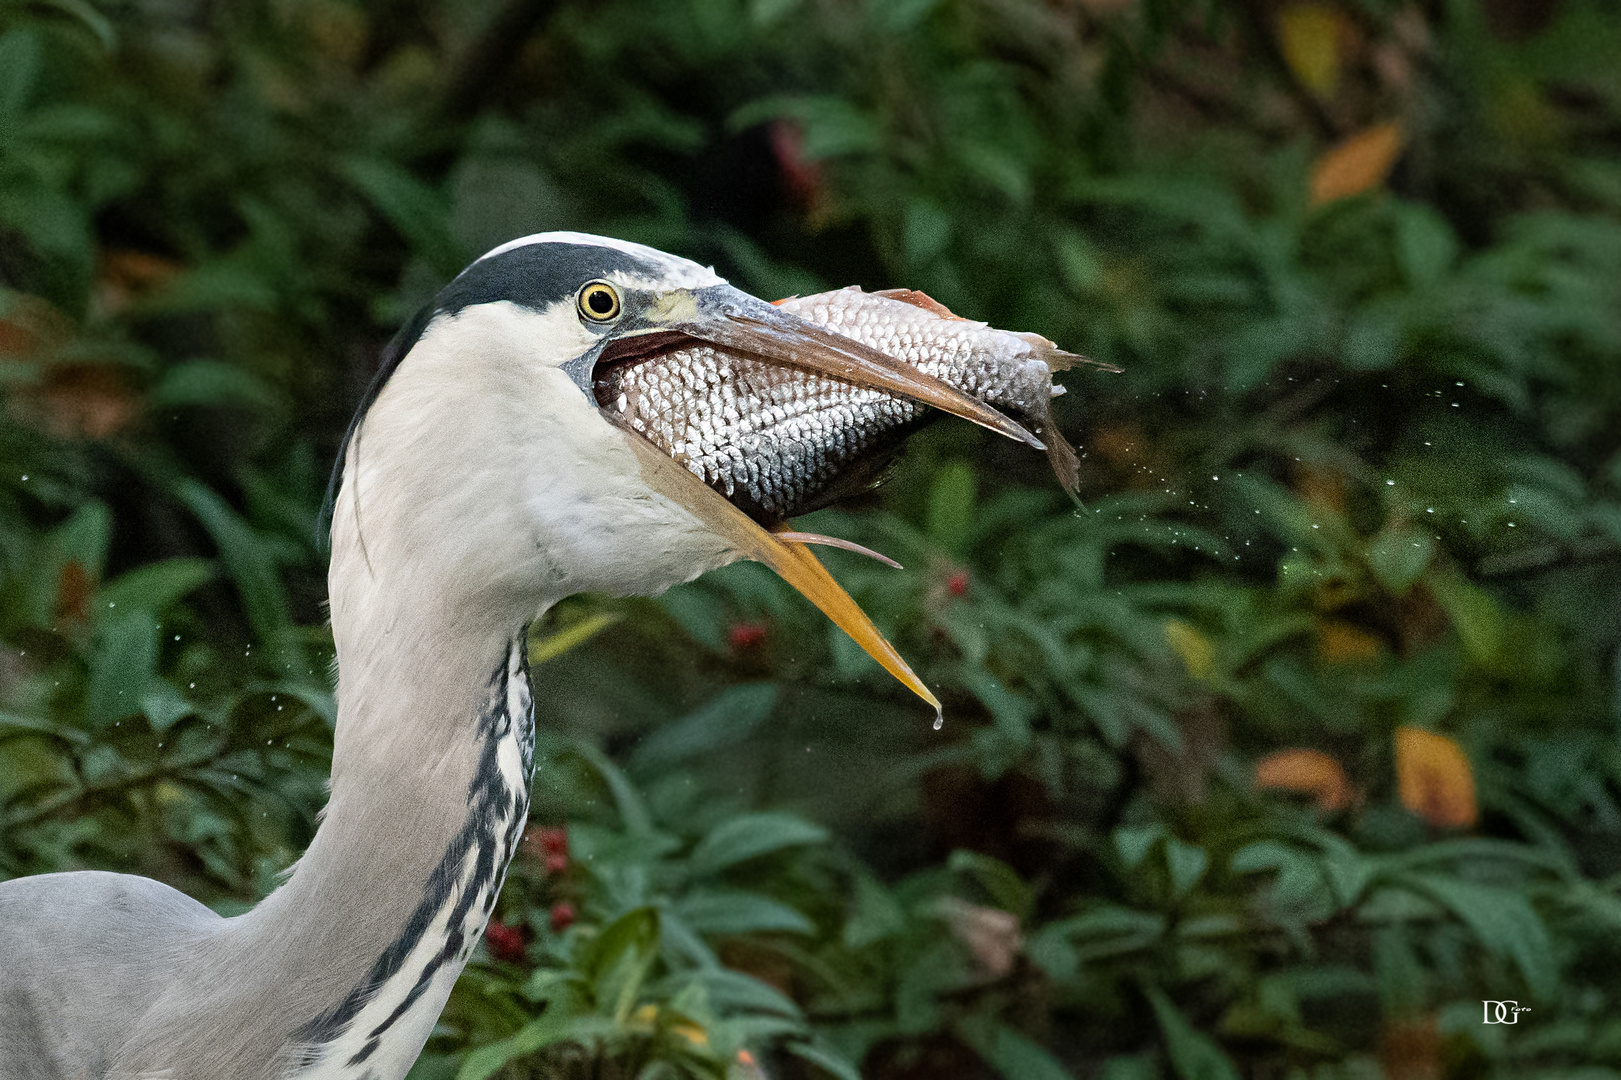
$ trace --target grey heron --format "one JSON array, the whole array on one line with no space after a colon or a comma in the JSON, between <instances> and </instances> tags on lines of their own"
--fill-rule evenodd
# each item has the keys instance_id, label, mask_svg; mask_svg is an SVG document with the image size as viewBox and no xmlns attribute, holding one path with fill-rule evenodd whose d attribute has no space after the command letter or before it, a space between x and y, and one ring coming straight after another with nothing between
<instances>
[{"instance_id":1,"label":"grey heron","mask_svg":"<svg viewBox=\"0 0 1621 1080\"><path fill-rule=\"evenodd\" d=\"M526 818L534 728L524 649L526 625L558 600L576 593L653 594L743 556L770 563L921 696L934 699L803 545L776 537L598 406L591 392L594 369L695 341L725 346L764 360L925 402L1040 446L1020 425L948 384L737 290L703 266L638 245L573 233L544 233L501 246L469 266L395 341L344 442L331 524L330 617L336 647L338 712L328 801L312 843L273 893L246 914L227 919L153 879L87 870L0 882L0 1079L398 1080L416 1059L489 916Z\"/></svg>"}]
</instances>

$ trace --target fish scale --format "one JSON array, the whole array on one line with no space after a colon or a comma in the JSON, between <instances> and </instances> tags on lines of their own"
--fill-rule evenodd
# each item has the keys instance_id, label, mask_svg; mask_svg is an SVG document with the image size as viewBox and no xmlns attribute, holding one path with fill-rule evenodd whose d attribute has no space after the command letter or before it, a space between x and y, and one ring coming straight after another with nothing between
<instances>
[{"instance_id":1,"label":"fish scale","mask_svg":"<svg viewBox=\"0 0 1621 1080\"><path fill-rule=\"evenodd\" d=\"M909 399L783 366L706 344L694 345L600 372L596 387L598 403L757 519L770 525L820 507L870 484L906 436L927 419L928 407ZM854 287L780 302L780 309L860 342L931 375L1026 423L1045 443L1055 469L1067 490L1074 491L1079 460L1051 423L1052 375L1080 359L1036 335L1003 331L955 316L923 294L901 290L870 294Z\"/></svg>"}]
</instances>

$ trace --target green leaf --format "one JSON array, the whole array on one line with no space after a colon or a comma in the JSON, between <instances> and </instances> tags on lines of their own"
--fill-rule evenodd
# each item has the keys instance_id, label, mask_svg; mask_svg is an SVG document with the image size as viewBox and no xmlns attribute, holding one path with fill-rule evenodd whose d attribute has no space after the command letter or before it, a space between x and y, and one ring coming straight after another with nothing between
<instances>
[{"instance_id":1,"label":"green leaf","mask_svg":"<svg viewBox=\"0 0 1621 1080\"><path fill-rule=\"evenodd\" d=\"M1402 340L1402 316L1398 306L1388 301L1371 303L1354 314L1346 328L1342 356L1344 364L1353 370L1364 371L1381 370L1391 367L1399 359Z\"/></svg>"},{"instance_id":2,"label":"green leaf","mask_svg":"<svg viewBox=\"0 0 1621 1080\"><path fill-rule=\"evenodd\" d=\"M168 370L149 394L149 404L156 408L183 406L234 404L268 409L276 404L276 397L266 384L239 366L206 359L196 359L176 365Z\"/></svg>"},{"instance_id":3,"label":"green leaf","mask_svg":"<svg viewBox=\"0 0 1621 1080\"><path fill-rule=\"evenodd\" d=\"M1096 1080L1161 1080L1161 1071L1153 1054L1141 1054L1116 1056L1108 1058Z\"/></svg>"},{"instance_id":4,"label":"green leaf","mask_svg":"<svg viewBox=\"0 0 1621 1080\"><path fill-rule=\"evenodd\" d=\"M637 775L648 776L667 771L678 764L744 741L771 713L777 703L778 687L770 683L751 683L728 688L693 713L655 729L640 742L629 758L628 768Z\"/></svg>"},{"instance_id":5,"label":"green leaf","mask_svg":"<svg viewBox=\"0 0 1621 1080\"><path fill-rule=\"evenodd\" d=\"M728 118L728 125L734 132L777 117L798 121L803 137L801 151L808 161L866 152L883 147L884 131L877 119L842 97L835 95L784 95L760 99L740 108Z\"/></svg>"},{"instance_id":6,"label":"green leaf","mask_svg":"<svg viewBox=\"0 0 1621 1080\"><path fill-rule=\"evenodd\" d=\"M964 849L957 849L952 852L947 861L947 868L953 872L970 876L983 888L996 905L1022 919L1029 913L1033 895L1032 890L1011 867L993 857Z\"/></svg>"},{"instance_id":7,"label":"green leaf","mask_svg":"<svg viewBox=\"0 0 1621 1080\"><path fill-rule=\"evenodd\" d=\"M1504 648L1508 632L1507 618L1496 600L1471 583L1455 574L1436 574L1430 583L1436 599L1450 619L1471 659L1481 664L1495 666L1504 660Z\"/></svg>"},{"instance_id":8,"label":"green leaf","mask_svg":"<svg viewBox=\"0 0 1621 1080\"><path fill-rule=\"evenodd\" d=\"M1488 949L1510 957L1519 968L1527 984L1538 997L1548 998L1556 990L1558 971L1551 942L1545 924L1522 892L1478 884L1439 874L1405 874L1396 880L1442 904L1460 919Z\"/></svg>"},{"instance_id":9,"label":"green leaf","mask_svg":"<svg viewBox=\"0 0 1621 1080\"><path fill-rule=\"evenodd\" d=\"M51 533L51 541L60 564L74 559L94 578L100 577L104 567L112 530L112 513L104 503L92 501L81 506Z\"/></svg>"},{"instance_id":10,"label":"green leaf","mask_svg":"<svg viewBox=\"0 0 1621 1080\"><path fill-rule=\"evenodd\" d=\"M811 933L814 927L808 918L796 908L761 894L742 890L720 889L693 889L675 904L675 912L698 932L712 934L737 934L763 932Z\"/></svg>"},{"instance_id":11,"label":"green leaf","mask_svg":"<svg viewBox=\"0 0 1621 1080\"><path fill-rule=\"evenodd\" d=\"M308 708L323 720L329 729L335 728L337 706L333 693L324 687L290 680L279 680L253 684L246 688L246 694L283 694L293 698Z\"/></svg>"},{"instance_id":12,"label":"green leaf","mask_svg":"<svg viewBox=\"0 0 1621 1080\"><path fill-rule=\"evenodd\" d=\"M365 196L385 219L389 221L446 280L459 272L467 256L458 249L449 231L450 212L447 201L435 190L392 162L376 158L350 157L338 163L339 173Z\"/></svg>"},{"instance_id":13,"label":"green leaf","mask_svg":"<svg viewBox=\"0 0 1621 1080\"><path fill-rule=\"evenodd\" d=\"M1204 848L1171 837L1167 839L1164 851L1174 899L1181 899L1203 876L1209 864L1209 857Z\"/></svg>"},{"instance_id":14,"label":"green leaf","mask_svg":"<svg viewBox=\"0 0 1621 1080\"><path fill-rule=\"evenodd\" d=\"M869 875L861 874L855 880L854 908L844 925L842 937L846 946L852 949L860 949L899 933L905 926L905 911L888 888Z\"/></svg>"},{"instance_id":15,"label":"green leaf","mask_svg":"<svg viewBox=\"0 0 1621 1080\"><path fill-rule=\"evenodd\" d=\"M1009 690L990 673L976 666L970 666L961 673L963 682L990 712L995 723L992 730L984 732L985 738L976 738L976 744L984 748L979 760L981 774L989 778L1000 776L1015 765L1034 739L1032 724L1041 711L1034 703L1022 696Z\"/></svg>"},{"instance_id":16,"label":"green leaf","mask_svg":"<svg viewBox=\"0 0 1621 1080\"><path fill-rule=\"evenodd\" d=\"M657 957L660 934L658 911L651 907L640 907L627 912L603 929L591 948L584 967L592 983L593 993L599 1009L607 1010L620 1022L630 1014L648 973Z\"/></svg>"},{"instance_id":17,"label":"green leaf","mask_svg":"<svg viewBox=\"0 0 1621 1080\"><path fill-rule=\"evenodd\" d=\"M1048 924L1037 932L1039 936L1060 939L1069 951L1059 950L1054 957L1060 963L1074 962L1078 964L1092 960L1135 952L1152 946L1164 936L1167 923L1163 916L1107 903L1084 913Z\"/></svg>"},{"instance_id":18,"label":"green leaf","mask_svg":"<svg viewBox=\"0 0 1621 1080\"><path fill-rule=\"evenodd\" d=\"M261 641L272 646L284 645L289 623L287 605L278 568L268 545L219 495L195 480L183 479L176 484L175 494L204 526L218 547L220 557L237 588L250 623Z\"/></svg>"},{"instance_id":19,"label":"green leaf","mask_svg":"<svg viewBox=\"0 0 1621 1080\"><path fill-rule=\"evenodd\" d=\"M972 468L964 462L953 462L940 469L931 485L925 527L929 539L955 558L962 559L966 554L967 541L972 529L976 491L976 480Z\"/></svg>"},{"instance_id":20,"label":"green leaf","mask_svg":"<svg viewBox=\"0 0 1621 1080\"><path fill-rule=\"evenodd\" d=\"M1456 260L1459 249L1458 241L1448 221L1431 207L1399 201L1395 204L1397 252L1404 275L1415 289L1425 289L1439 282Z\"/></svg>"},{"instance_id":21,"label":"green leaf","mask_svg":"<svg viewBox=\"0 0 1621 1080\"><path fill-rule=\"evenodd\" d=\"M907 265L915 269L927 267L946 249L951 239L951 217L935 203L927 201L917 201L907 205L902 230L903 253Z\"/></svg>"},{"instance_id":22,"label":"green leaf","mask_svg":"<svg viewBox=\"0 0 1621 1080\"><path fill-rule=\"evenodd\" d=\"M789 1053L811 1064L839 1080L862 1080L859 1068L830 1047L815 1043L799 1042L789 1042L786 1047Z\"/></svg>"},{"instance_id":23,"label":"green leaf","mask_svg":"<svg viewBox=\"0 0 1621 1080\"><path fill-rule=\"evenodd\" d=\"M745 861L792 846L825 843L828 837L826 830L791 814L779 812L767 812L739 816L725 820L710 831L694 849L689 859L689 870L695 876L711 875Z\"/></svg>"},{"instance_id":24,"label":"green leaf","mask_svg":"<svg viewBox=\"0 0 1621 1080\"><path fill-rule=\"evenodd\" d=\"M110 52L117 46L117 35L110 20L85 0L43 0L47 5L65 13L76 20L95 37L104 50Z\"/></svg>"},{"instance_id":25,"label":"green leaf","mask_svg":"<svg viewBox=\"0 0 1621 1080\"><path fill-rule=\"evenodd\" d=\"M151 613L133 610L127 613L110 616L100 623L90 660L85 703L86 720L91 726L100 727L139 712L151 682L156 675L159 651L157 626Z\"/></svg>"},{"instance_id":26,"label":"green leaf","mask_svg":"<svg viewBox=\"0 0 1621 1080\"><path fill-rule=\"evenodd\" d=\"M625 775L614 762L593 745L582 740L570 740L570 746L574 753L590 764L608 787L626 830L634 836L646 836L654 832L652 816L636 787Z\"/></svg>"},{"instance_id":27,"label":"green leaf","mask_svg":"<svg viewBox=\"0 0 1621 1080\"><path fill-rule=\"evenodd\" d=\"M711 1005L719 1009L772 1013L796 1019L802 1018L802 1012L794 1000L766 982L744 973L720 967L699 971L697 977L707 994Z\"/></svg>"},{"instance_id":28,"label":"green leaf","mask_svg":"<svg viewBox=\"0 0 1621 1080\"><path fill-rule=\"evenodd\" d=\"M43 51L39 34L32 27L17 27L0 36L0 146L7 146L14 142L25 111L32 96L43 61Z\"/></svg>"},{"instance_id":29,"label":"green leaf","mask_svg":"<svg viewBox=\"0 0 1621 1080\"><path fill-rule=\"evenodd\" d=\"M1149 853L1156 842L1166 835L1165 827L1158 822L1145 826L1121 826L1115 829L1112 837L1114 846L1126 870L1132 870L1139 866Z\"/></svg>"},{"instance_id":30,"label":"green leaf","mask_svg":"<svg viewBox=\"0 0 1621 1080\"><path fill-rule=\"evenodd\" d=\"M156 615L164 612L186 595L216 577L217 569L210 560L193 557L180 557L149 564L124 573L101 588L97 593L98 615L138 610Z\"/></svg>"},{"instance_id":31,"label":"green leaf","mask_svg":"<svg viewBox=\"0 0 1621 1080\"><path fill-rule=\"evenodd\" d=\"M1008 1080L1073 1080L1072 1076L1048 1050L984 1013L976 1013L959 1020L954 1028L957 1035L984 1060Z\"/></svg>"},{"instance_id":32,"label":"green leaf","mask_svg":"<svg viewBox=\"0 0 1621 1080\"><path fill-rule=\"evenodd\" d=\"M1165 1040L1167 1053L1176 1074L1183 1080L1240 1080L1240 1074L1230 1058L1215 1041L1191 1025L1177 1007L1157 986L1145 986L1144 992L1153 1008Z\"/></svg>"},{"instance_id":33,"label":"green leaf","mask_svg":"<svg viewBox=\"0 0 1621 1080\"><path fill-rule=\"evenodd\" d=\"M1430 535L1404 528L1387 528L1370 542L1366 550L1366 560L1376 579L1393 594L1402 595L1424 573L1434 555L1434 541Z\"/></svg>"},{"instance_id":34,"label":"green leaf","mask_svg":"<svg viewBox=\"0 0 1621 1080\"><path fill-rule=\"evenodd\" d=\"M456 1075L456 1080L486 1080L511 1061L568 1039L570 1032L570 1017L559 1011L548 1010L542 1016L526 1025L510 1038L478 1048L469 1053Z\"/></svg>"},{"instance_id":35,"label":"green leaf","mask_svg":"<svg viewBox=\"0 0 1621 1080\"><path fill-rule=\"evenodd\" d=\"M141 709L153 730L160 733L166 731L177 721L194 713L196 709L183 695L164 679L153 677L141 701Z\"/></svg>"}]
</instances>

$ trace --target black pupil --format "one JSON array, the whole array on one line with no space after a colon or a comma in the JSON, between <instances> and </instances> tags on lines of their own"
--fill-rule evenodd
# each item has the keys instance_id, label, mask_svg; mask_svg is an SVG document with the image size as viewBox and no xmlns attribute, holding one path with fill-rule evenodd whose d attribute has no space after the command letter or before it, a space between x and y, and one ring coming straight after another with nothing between
<instances>
[{"instance_id":1,"label":"black pupil","mask_svg":"<svg viewBox=\"0 0 1621 1080\"><path fill-rule=\"evenodd\" d=\"M611 293L607 289L598 288L590 291L587 296L587 306L594 314L605 315L612 311L614 303Z\"/></svg>"}]
</instances>

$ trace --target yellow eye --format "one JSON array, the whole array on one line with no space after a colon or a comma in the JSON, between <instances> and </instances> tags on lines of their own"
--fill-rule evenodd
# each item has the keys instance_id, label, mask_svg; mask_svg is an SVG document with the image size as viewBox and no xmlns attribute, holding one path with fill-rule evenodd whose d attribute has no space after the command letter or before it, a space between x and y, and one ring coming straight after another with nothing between
<instances>
[{"instance_id":1,"label":"yellow eye","mask_svg":"<svg viewBox=\"0 0 1621 1080\"><path fill-rule=\"evenodd\" d=\"M621 311L621 301L617 290L610 284L600 281L592 281L581 288L578 298L578 309L582 317L589 320L599 322L611 321L617 318Z\"/></svg>"}]
</instances>

